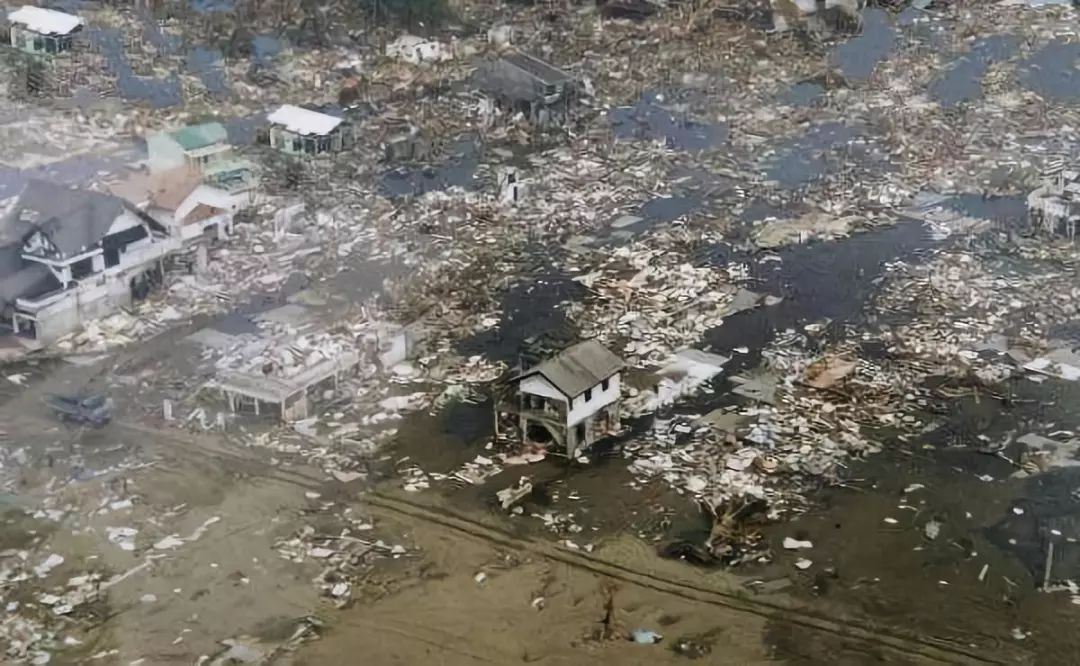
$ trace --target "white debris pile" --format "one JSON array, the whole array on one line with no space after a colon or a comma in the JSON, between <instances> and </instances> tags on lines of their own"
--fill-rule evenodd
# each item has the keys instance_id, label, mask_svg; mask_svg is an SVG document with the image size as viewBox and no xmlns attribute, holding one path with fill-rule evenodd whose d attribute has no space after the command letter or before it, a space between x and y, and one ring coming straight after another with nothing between
<instances>
[{"instance_id":1,"label":"white debris pile","mask_svg":"<svg viewBox=\"0 0 1080 666\"><path fill-rule=\"evenodd\" d=\"M707 266L693 266L677 253L663 250L638 250L625 246L612 252L609 263L600 269L575 278L597 296L587 303L573 302L566 307L567 316L578 325L583 337L599 339L607 344L622 341L621 353L628 363L639 365L658 362L671 356L676 350L699 341L704 332L719 325L732 312L756 304L757 295L740 292L726 272ZM750 300L746 305L739 300Z\"/></svg>"},{"instance_id":2,"label":"white debris pile","mask_svg":"<svg viewBox=\"0 0 1080 666\"><path fill-rule=\"evenodd\" d=\"M954 251L940 253L924 265L898 264L890 267L889 279L877 301L877 308L887 314L918 314L915 318L882 333L882 338L899 353L943 366L940 370L960 374L970 372L988 385L1006 379L1015 368L1042 354L1053 342L1047 339L1053 327L1073 320L1079 312L1080 292L1069 270L1063 270L1052 261L1039 268L1021 270L1011 267L1008 259ZM1050 260L1067 259L1073 251L1053 248L1040 251Z\"/></svg>"},{"instance_id":3,"label":"white debris pile","mask_svg":"<svg viewBox=\"0 0 1080 666\"><path fill-rule=\"evenodd\" d=\"M330 528L324 525L319 529L311 525L304 525L291 536L276 542L274 548L282 558L297 563L310 563L320 568L313 580L324 596L340 607L351 599L355 583L380 559L390 558L397 559L410 552L402 545L389 543L373 536L374 522L358 515L351 507L342 507L332 502L318 501L320 520L324 523L332 515L334 524L333 533L329 533Z\"/></svg>"},{"instance_id":4,"label":"white debris pile","mask_svg":"<svg viewBox=\"0 0 1080 666\"><path fill-rule=\"evenodd\" d=\"M764 399L757 394L746 394L753 402L727 412L698 418L696 427L673 427L671 432L634 440L623 447L639 485L658 479L679 492L716 506L742 498L765 500L773 516L802 509L804 491L819 484L840 482L846 461L875 452L881 448L872 435L874 428L888 427L897 432L921 432L932 426L915 414L920 402L902 388L911 386L912 369L854 357L854 348L838 347L824 355L805 352L807 338L790 331L763 351L768 372L778 377L775 392Z\"/></svg>"},{"instance_id":5,"label":"white debris pile","mask_svg":"<svg viewBox=\"0 0 1080 666\"><path fill-rule=\"evenodd\" d=\"M343 371L354 364L358 358L354 341L349 337L324 331L295 335L284 332L280 335L270 335L246 342L224 354L216 363L216 369L256 374L285 379L294 378L317 365L328 362L344 362Z\"/></svg>"},{"instance_id":6,"label":"white debris pile","mask_svg":"<svg viewBox=\"0 0 1080 666\"><path fill-rule=\"evenodd\" d=\"M6 551L0 561L0 586L3 590L0 601L3 605L4 615L0 625L0 641L4 646L4 655L14 663L49 663L49 651L63 648L76 638L70 636L59 638L62 631L88 619L94 604L112 583L97 572L85 573L60 581L54 573L66 560L58 554L41 555L22 550Z\"/></svg>"}]
</instances>

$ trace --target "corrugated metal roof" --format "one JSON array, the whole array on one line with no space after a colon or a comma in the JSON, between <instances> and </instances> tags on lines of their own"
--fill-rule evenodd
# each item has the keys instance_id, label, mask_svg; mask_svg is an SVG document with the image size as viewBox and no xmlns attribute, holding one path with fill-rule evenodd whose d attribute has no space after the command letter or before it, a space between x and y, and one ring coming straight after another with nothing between
<instances>
[{"instance_id":1,"label":"corrugated metal roof","mask_svg":"<svg viewBox=\"0 0 1080 666\"><path fill-rule=\"evenodd\" d=\"M612 376L625 366L622 359L595 340L589 340L570 347L554 357L522 373L521 378L539 374L549 381L560 391L572 399Z\"/></svg>"},{"instance_id":2,"label":"corrugated metal roof","mask_svg":"<svg viewBox=\"0 0 1080 666\"><path fill-rule=\"evenodd\" d=\"M283 105L268 116L267 120L272 124L283 125L288 131L302 135L328 135L342 123L342 119L334 116L313 111L292 105Z\"/></svg>"},{"instance_id":3,"label":"corrugated metal roof","mask_svg":"<svg viewBox=\"0 0 1080 666\"><path fill-rule=\"evenodd\" d=\"M10 23L22 25L34 32L44 35L67 35L83 25L83 21L80 17L54 10L26 5L8 14L8 19Z\"/></svg>"},{"instance_id":4,"label":"corrugated metal roof","mask_svg":"<svg viewBox=\"0 0 1080 666\"><path fill-rule=\"evenodd\" d=\"M188 151L203 148L227 141L227 131L221 123L212 122L181 128L170 133L171 137L183 148Z\"/></svg>"}]
</instances>

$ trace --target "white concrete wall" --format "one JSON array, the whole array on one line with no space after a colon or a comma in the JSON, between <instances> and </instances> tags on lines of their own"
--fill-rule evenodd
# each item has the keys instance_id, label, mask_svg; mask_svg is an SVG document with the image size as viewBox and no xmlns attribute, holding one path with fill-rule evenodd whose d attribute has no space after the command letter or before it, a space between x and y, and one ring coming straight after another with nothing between
<instances>
[{"instance_id":1,"label":"white concrete wall","mask_svg":"<svg viewBox=\"0 0 1080 666\"><path fill-rule=\"evenodd\" d=\"M569 425L573 426L605 407L617 401L621 394L620 376L617 374L610 379L608 390L602 391L600 383L592 389L591 401L585 402L583 393L575 398L569 415Z\"/></svg>"},{"instance_id":2,"label":"white concrete wall","mask_svg":"<svg viewBox=\"0 0 1080 666\"><path fill-rule=\"evenodd\" d=\"M591 399L586 402L583 394L576 397L568 414L567 426L572 426L584 420L601 409L615 402L620 398L621 390L620 376L617 374L610 379L608 388L605 392L598 383L592 390ZM536 395L567 403L566 397L546 379L542 376L537 374L526 378L520 384L520 391L527 394Z\"/></svg>"},{"instance_id":3,"label":"white concrete wall","mask_svg":"<svg viewBox=\"0 0 1080 666\"><path fill-rule=\"evenodd\" d=\"M122 255L120 264L85 279L76 287L45 299L48 304L41 307L33 306L35 302L21 299L17 302L19 310L33 314L37 322L37 339L44 344L50 344L59 338L81 328L84 322L110 315L117 309L131 304L132 298L129 280L134 276L149 268L157 259L179 247L179 241L170 238L130 244Z\"/></svg>"},{"instance_id":4,"label":"white concrete wall","mask_svg":"<svg viewBox=\"0 0 1080 666\"><path fill-rule=\"evenodd\" d=\"M200 204L218 208L234 213L251 204L252 197L250 192L230 193L222 189L206 185L199 185L180 205L175 212L175 219L181 220Z\"/></svg>"},{"instance_id":5,"label":"white concrete wall","mask_svg":"<svg viewBox=\"0 0 1080 666\"><path fill-rule=\"evenodd\" d=\"M148 161L151 172L154 173L180 167L185 165L185 153L181 146L177 143L165 132L160 132L147 137Z\"/></svg>"}]
</instances>

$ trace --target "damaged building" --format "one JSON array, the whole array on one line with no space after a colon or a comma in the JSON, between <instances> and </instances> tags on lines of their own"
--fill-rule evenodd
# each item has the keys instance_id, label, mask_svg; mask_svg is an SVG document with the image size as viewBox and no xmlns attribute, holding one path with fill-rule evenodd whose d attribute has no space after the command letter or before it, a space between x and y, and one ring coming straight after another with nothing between
<instances>
[{"instance_id":1,"label":"damaged building","mask_svg":"<svg viewBox=\"0 0 1080 666\"><path fill-rule=\"evenodd\" d=\"M161 132L147 137L148 167L153 174L183 168L198 174L205 184L234 194L251 192L257 184L254 165L249 161L238 156L229 142L226 128L221 123L211 122L182 128L168 132Z\"/></svg>"},{"instance_id":2,"label":"damaged building","mask_svg":"<svg viewBox=\"0 0 1080 666\"><path fill-rule=\"evenodd\" d=\"M312 156L339 153L351 146L352 138L350 124L340 117L292 105L285 104L267 116L268 126L263 135L264 141L272 148L287 155L296 156Z\"/></svg>"},{"instance_id":3,"label":"damaged building","mask_svg":"<svg viewBox=\"0 0 1080 666\"><path fill-rule=\"evenodd\" d=\"M182 243L225 239L231 232L235 214L255 204L258 180L252 163L237 156L228 142L225 127L218 123L207 123L152 135L147 139L148 155L147 169L137 171L110 185L110 191L145 212Z\"/></svg>"},{"instance_id":4,"label":"damaged building","mask_svg":"<svg viewBox=\"0 0 1080 666\"><path fill-rule=\"evenodd\" d=\"M574 76L567 72L537 58L521 52L512 52L495 61L487 63L480 67L477 73L479 87L495 106L508 113L515 114L520 113L535 125L542 126L566 122L579 96L579 86Z\"/></svg>"},{"instance_id":5,"label":"damaged building","mask_svg":"<svg viewBox=\"0 0 1080 666\"><path fill-rule=\"evenodd\" d=\"M573 458L596 442L620 431L621 387L622 359L594 339L571 346L552 358L518 373L513 379L517 401L516 410L523 439L527 442L546 443L552 442L565 449L569 457Z\"/></svg>"},{"instance_id":6,"label":"damaged building","mask_svg":"<svg viewBox=\"0 0 1080 666\"><path fill-rule=\"evenodd\" d=\"M161 260L177 247L164 228L146 214L117 197L98 192L70 188L36 179L27 185L11 210L0 221L0 314L6 330L44 345L80 328L85 321L102 317L145 296L153 285L161 281Z\"/></svg>"},{"instance_id":7,"label":"damaged building","mask_svg":"<svg viewBox=\"0 0 1080 666\"><path fill-rule=\"evenodd\" d=\"M18 9L8 13L9 33L9 42L12 47L25 53L37 55L54 55L72 50L74 35L83 28L85 22L79 17L56 10L25 5Z\"/></svg>"},{"instance_id":8,"label":"damaged building","mask_svg":"<svg viewBox=\"0 0 1080 666\"><path fill-rule=\"evenodd\" d=\"M1027 201L1031 223L1050 234L1062 234L1071 239L1075 238L1076 226L1080 216L1080 172L1075 168L1067 168L1064 160L1057 160L1048 165L1042 173L1042 184L1029 194Z\"/></svg>"},{"instance_id":9,"label":"damaged building","mask_svg":"<svg viewBox=\"0 0 1080 666\"><path fill-rule=\"evenodd\" d=\"M859 31L861 24L861 13L866 4L865 0L771 0L773 29L778 32L801 29L812 35L826 37L838 34L851 34Z\"/></svg>"},{"instance_id":10,"label":"damaged building","mask_svg":"<svg viewBox=\"0 0 1080 666\"><path fill-rule=\"evenodd\" d=\"M5 59L0 69L10 94L17 96L67 96L75 85L86 85L92 72L100 70L100 59L89 55L85 40L79 39L86 25L81 17L55 10L32 6L23 6L7 14L6 31L3 38Z\"/></svg>"}]
</instances>

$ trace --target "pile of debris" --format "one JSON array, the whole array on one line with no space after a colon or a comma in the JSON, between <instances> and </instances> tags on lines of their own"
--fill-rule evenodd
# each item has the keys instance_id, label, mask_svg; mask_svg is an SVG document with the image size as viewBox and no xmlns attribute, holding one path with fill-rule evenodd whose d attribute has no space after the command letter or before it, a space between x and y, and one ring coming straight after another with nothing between
<instances>
[{"instance_id":1,"label":"pile of debris","mask_svg":"<svg viewBox=\"0 0 1080 666\"><path fill-rule=\"evenodd\" d=\"M720 325L724 318L742 309L755 306L762 296L738 288L732 282L742 276L737 265L725 272L708 266L692 266L676 253L663 250L638 251L630 247L622 247L612 252L608 265L574 279L596 295L586 303L572 302L566 306L567 316L578 325L583 337L597 339L608 344L623 342L622 353L629 363L638 366L665 360L677 350L699 341L705 332Z\"/></svg>"},{"instance_id":2,"label":"pile of debris","mask_svg":"<svg viewBox=\"0 0 1080 666\"><path fill-rule=\"evenodd\" d=\"M377 560L385 558L396 559L407 555L409 551L403 545L387 543L381 539L361 538L360 534L369 534L374 528L373 522L356 516L350 507L342 509L333 502L321 501L318 514L325 523L326 516L334 516L338 525L336 534L322 533L311 525L303 525L291 537L277 541L273 547L282 558L297 563L311 562L319 566L320 570L313 581L320 591L339 608L348 604L353 595L354 587L359 578L369 571ZM317 493L308 496L318 501Z\"/></svg>"}]
</instances>

